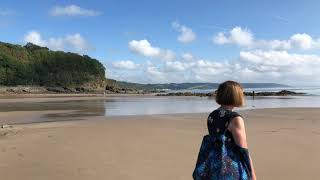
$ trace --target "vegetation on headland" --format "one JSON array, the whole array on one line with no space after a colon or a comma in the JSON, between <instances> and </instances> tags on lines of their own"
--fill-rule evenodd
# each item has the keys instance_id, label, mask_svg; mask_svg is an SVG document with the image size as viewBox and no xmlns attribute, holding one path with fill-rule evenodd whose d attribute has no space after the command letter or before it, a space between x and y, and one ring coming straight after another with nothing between
<instances>
[{"instance_id":1,"label":"vegetation on headland","mask_svg":"<svg viewBox=\"0 0 320 180\"><path fill-rule=\"evenodd\" d=\"M219 85L219 83L175 83L155 84L148 84L132 83L120 81L117 81L113 80L115 84L119 87L124 88L129 88L138 89L146 91L167 90L165 89L174 90L190 90L199 89L197 90L206 89L204 90L211 89L216 89ZM282 87L289 87L289 86L281 84L271 83L241 83L241 85L245 88L263 88Z\"/></svg>"},{"instance_id":2,"label":"vegetation on headland","mask_svg":"<svg viewBox=\"0 0 320 180\"><path fill-rule=\"evenodd\" d=\"M107 79L106 91L110 93L154 93L158 96L195 96L206 97L215 96L214 90L218 88L219 83L180 83L158 84L145 84L133 83L118 81L111 79ZM284 90L276 92L257 92L253 95L253 92L244 92L245 96L276 96L299 95L305 95L305 93L300 93ZM286 88L291 86L281 84L271 83L242 83L243 88L271 88L275 87L279 88ZM203 93L201 92L191 92L194 90L200 90L205 88L205 90L212 89L212 92ZM172 91L178 91L183 89L183 92L169 92Z\"/></svg>"},{"instance_id":3,"label":"vegetation on headland","mask_svg":"<svg viewBox=\"0 0 320 180\"><path fill-rule=\"evenodd\" d=\"M23 46L0 42L0 86L31 86L50 87L57 88L55 87L72 88L82 90L83 88L88 89L97 89L101 88L104 89L106 79L105 76L105 68L99 61L88 56L68 52L56 51L52 51L45 47L42 47L29 43Z\"/></svg>"}]
</instances>

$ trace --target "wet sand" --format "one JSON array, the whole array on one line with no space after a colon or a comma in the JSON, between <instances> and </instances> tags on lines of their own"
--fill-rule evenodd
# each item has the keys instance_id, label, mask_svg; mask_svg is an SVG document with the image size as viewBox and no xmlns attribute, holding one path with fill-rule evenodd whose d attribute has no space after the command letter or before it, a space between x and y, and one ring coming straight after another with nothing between
<instances>
[{"instance_id":1,"label":"wet sand","mask_svg":"<svg viewBox=\"0 0 320 180\"><path fill-rule=\"evenodd\" d=\"M137 179L156 180L170 179L181 180L192 179L191 175L194 167L202 137L206 132L206 121L207 113L199 114L182 114L164 115L107 117L100 116L88 117L90 121L77 121L40 123L12 126L0 130L0 169L1 179L12 180L24 179L29 180L54 180L58 179L73 180ZM319 164L320 160L320 109L314 108L282 108L278 109L263 109L247 110L241 112L245 119L250 152L254 162L258 179L317 179L320 168ZM23 116L25 112L17 112L7 116Z\"/></svg>"},{"instance_id":2,"label":"wet sand","mask_svg":"<svg viewBox=\"0 0 320 180\"><path fill-rule=\"evenodd\" d=\"M109 99L120 97L137 97L141 98L146 97L153 97L156 95L154 94L104 94L54 94L10 94L12 95L4 94L0 94L0 103L15 102L45 102L60 101L81 100L82 100Z\"/></svg>"}]
</instances>

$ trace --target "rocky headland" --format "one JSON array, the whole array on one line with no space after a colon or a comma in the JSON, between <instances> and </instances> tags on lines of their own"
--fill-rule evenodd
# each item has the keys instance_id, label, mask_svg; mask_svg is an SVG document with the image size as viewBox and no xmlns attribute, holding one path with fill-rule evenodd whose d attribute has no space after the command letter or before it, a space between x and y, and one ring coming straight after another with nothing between
<instances>
[{"instance_id":1,"label":"rocky headland","mask_svg":"<svg viewBox=\"0 0 320 180\"><path fill-rule=\"evenodd\" d=\"M306 93L301 93L292 91L284 90L280 90L282 91L274 92L244 92L245 96L287 96L302 95L306 95ZM206 93L186 92L172 92L170 93L159 93L155 95L158 96L195 96L206 97L215 96L216 94L216 92Z\"/></svg>"}]
</instances>

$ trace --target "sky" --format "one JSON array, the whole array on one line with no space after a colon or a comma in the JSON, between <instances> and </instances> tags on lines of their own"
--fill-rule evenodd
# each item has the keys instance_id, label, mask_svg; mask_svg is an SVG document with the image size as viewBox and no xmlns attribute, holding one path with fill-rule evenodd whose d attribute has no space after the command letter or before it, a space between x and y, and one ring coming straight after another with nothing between
<instances>
[{"instance_id":1,"label":"sky","mask_svg":"<svg viewBox=\"0 0 320 180\"><path fill-rule=\"evenodd\" d=\"M142 83L220 82L231 79L241 82L266 82L281 83L296 86L320 86L320 28L319 24L320 10L320 1L312 0L301 1L295 0L285 0L281 1L271 0L187 0L97 0L48 0L44 1L36 0L0 0L0 41L23 45L29 42L55 50L68 51L88 55L99 60L106 67L106 77L118 80Z\"/></svg>"}]
</instances>

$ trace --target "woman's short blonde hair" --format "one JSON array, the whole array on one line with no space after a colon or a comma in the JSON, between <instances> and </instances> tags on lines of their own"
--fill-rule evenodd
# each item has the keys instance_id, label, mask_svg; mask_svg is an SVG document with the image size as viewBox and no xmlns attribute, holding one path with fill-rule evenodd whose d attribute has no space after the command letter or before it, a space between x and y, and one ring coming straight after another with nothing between
<instances>
[{"instance_id":1,"label":"woman's short blonde hair","mask_svg":"<svg viewBox=\"0 0 320 180\"><path fill-rule=\"evenodd\" d=\"M243 89L239 83L234 81L226 81L219 85L216 96L216 102L221 105L227 105L236 107L240 107L244 106L245 102L244 93L243 94Z\"/></svg>"}]
</instances>

